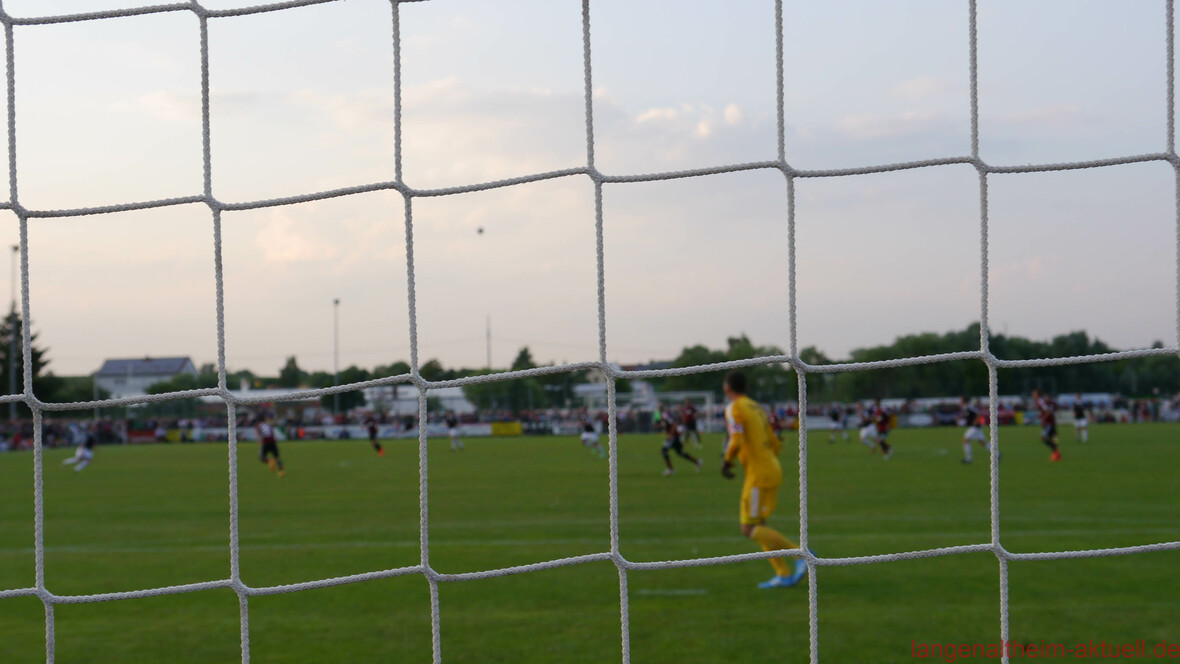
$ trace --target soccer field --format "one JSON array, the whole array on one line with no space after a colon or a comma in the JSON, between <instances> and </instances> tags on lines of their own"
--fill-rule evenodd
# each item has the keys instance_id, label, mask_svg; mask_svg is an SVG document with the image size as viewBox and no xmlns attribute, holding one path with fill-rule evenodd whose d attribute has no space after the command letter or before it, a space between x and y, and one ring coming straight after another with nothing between
<instances>
[{"instance_id":1,"label":"soccer field","mask_svg":"<svg viewBox=\"0 0 1180 664\"><path fill-rule=\"evenodd\" d=\"M227 578L229 574L226 448L216 444L101 447L92 466L79 474L59 466L73 450L53 449L45 454L46 577L50 591L70 595L123 591ZM289 474L279 480L257 462L253 443L239 447L242 580L254 588L419 564L417 441L392 441L384 458L377 458L364 440L281 444ZM471 572L609 550L607 462L593 457L573 438L468 439L466 451L451 453L445 440L431 441L429 463L430 563L438 572ZM1180 425L1093 426L1089 444L1073 443L1071 429L1062 431L1064 462L1051 465L1033 427L1002 429L1001 522L1003 545L1016 552L1086 549L1180 540L1180 494L1176 490ZM889 462L855 442L828 443L826 431L811 435L809 466L811 545L820 556L867 555L989 541L988 465L978 449L975 465L961 466L960 428L894 431L897 452ZM971 554L891 563L818 569L820 659L832 662L911 662L911 642L995 643L999 637L998 563L992 554ZM807 586L766 591L755 587L772 574L765 560L629 574L632 662L807 662L808 656ZM614 565L602 562L487 580L443 583L440 588L442 656L445 662L620 662L619 581ZM1021 642L1180 641L1180 551L1104 558L1010 563L1012 637ZM431 657L430 590L423 576L411 576L250 599L250 653L253 662L429 662ZM701 475L680 459L675 477L661 477L660 438L637 435L619 439L620 551L633 562L748 553L757 547L737 532L739 482L718 476L720 435L706 436ZM56 606L56 653L58 662L230 662L239 660L238 604L233 592L224 589L153 598ZM34 580L32 454L0 454L0 589L30 587ZM44 609L35 597L0 598L0 662L44 661ZM772 524L794 539L798 531L797 449L792 436L782 454L786 478Z\"/></svg>"}]
</instances>

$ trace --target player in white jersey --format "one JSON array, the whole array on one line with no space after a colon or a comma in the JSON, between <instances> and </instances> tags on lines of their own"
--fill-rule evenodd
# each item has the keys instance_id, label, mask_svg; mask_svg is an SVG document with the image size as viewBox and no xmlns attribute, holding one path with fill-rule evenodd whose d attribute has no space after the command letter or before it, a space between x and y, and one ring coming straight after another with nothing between
<instances>
[{"instance_id":1,"label":"player in white jersey","mask_svg":"<svg viewBox=\"0 0 1180 664\"><path fill-rule=\"evenodd\" d=\"M868 412L864 409L863 405L858 403L856 408L858 419L859 435L860 441L868 447L871 451L875 451L880 440L877 434L877 428Z\"/></svg>"},{"instance_id":2,"label":"player in white jersey","mask_svg":"<svg viewBox=\"0 0 1180 664\"><path fill-rule=\"evenodd\" d=\"M1075 440L1079 440L1083 443L1088 442L1088 421L1087 412L1080 394L1076 394L1073 405L1075 436Z\"/></svg>"},{"instance_id":3,"label":"player in white jersey","mask_svg":"<svg viewBox=\"0 0 1180 664\"><path fill-rule=\"evenodd\" d=\"M973 453L972 443L975 442L990 450L989 444L982 429L985 419L980 410L976 405L968 401L965 397L961 397L960 402L962 410L962 418L967 427L962 441L964 454L962 464L971 464L973 460Z\"/></svg>"},{"instance_id":4,"label":"player in white jersey","mask_svg":"<svg viewBox=\"0 0 1180 664\"><path fill-rule=\"evenodd\" d=\"M85 424L80 425L72 423L69 428L73 444L78 445L74 457L63 460L63 465L76 464L74 468L75 472L79 472L88 466L93 458L93 450L96 440L94 435Z\"/></svg>"}]
</instances>

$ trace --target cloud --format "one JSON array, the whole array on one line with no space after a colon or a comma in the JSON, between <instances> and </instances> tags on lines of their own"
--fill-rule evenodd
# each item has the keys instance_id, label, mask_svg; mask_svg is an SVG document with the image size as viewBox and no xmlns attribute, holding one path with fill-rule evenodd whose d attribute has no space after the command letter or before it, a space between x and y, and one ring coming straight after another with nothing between
<instances>
[{"instance_id":1,"label":"cloud","mask_svg":"<svg viewBox=\"0 0 1180 664\"><path fill-rule=\"evenodd\" d=\"M1013 127L1032 128L1051 128L1074 127L1094 119L1074 105L1054 105L1034 108L1023 111L999 115L989 118L989 122Z\"/></svg>"},{"instance_id":2,"label":"cloud","mask_svg":"<svg viewBox=\"0 0 1180 664\"><path fill-rule=\"evenodd\" d=\"M645 122L656 121L674 121L679 117L679 113L676 109L668 108L653 108L640 113L636 118L636 123L641 124Z\"/></svg>"},{"instance_id":3,"label":"cloud","mask_svg":"<svg viewBox=\"0 0 1180 664\"><path fill-rule=\"evenodd\" d=\"M846 115L838 119L835 126L836 131L844 138L855 140L867 140L898 137L926 130L941 122L942 118L937 113L917 111L905 111L896 115L870 114L854 114Z\"/></svg>"},{"instance_id":4,"label":"cloud","mask_svg":"<svg viewBox=\"0 0 1180 664\"><path fill-rule=\"evenodd\" d=\"M731 103L725 107L723 113L726 124L733 126L739 123L742 118L742 113L739 107L735 103Z\"/></svg>"},{"instance_id":5,"label":"cloud","mask_svg":"<svg viewBox=\"0 0 1180 664\"><path fill-rule=\"evenodd\" d=\"M138 112L170 122L185 123L199 122L201 115L201 96L195 93L156 90L138 96L132 99L116 102L110 105L113 110ZM211 109L214 113L235 112L263 101L263 95L252 92L223 92L211 91L210 96Z\"/></svg>"},{"instance_id":6,"label":"cloud","mask_svg":"<svg viewBox=\"0 0 1180 664\"><path fill-rule=\"evenodd\" d=\"M255 236L254 240L264 262L276 264L287 264L328 261L336 258L340 253L339 249L319 234L306 228L307 224L299 223L282 209L270 210L267 221Z\"/></svg>"},{"instance_id":7,"label":"cloud","mask_svg":"<svg viewBox=\"0 0 1180 664\"><path fill-rule=\"evenodd\" d=\"M938 96L949 90L950 86L944 79L928 76L905 80L895 85L889 91L890 96L912 101L920 100Z\"/></svg>"}]
</instances>

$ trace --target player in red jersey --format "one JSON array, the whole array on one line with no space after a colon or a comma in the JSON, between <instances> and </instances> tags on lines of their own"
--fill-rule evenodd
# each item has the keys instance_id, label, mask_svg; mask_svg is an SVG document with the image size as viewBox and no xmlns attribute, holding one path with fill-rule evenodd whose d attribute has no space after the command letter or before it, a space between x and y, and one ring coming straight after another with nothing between
<instances>
[{"instance_id":1,"label":"player in red jersey","mask_svg":"<svg viewBox=\"0 0 1180 664\"><path fill-rule=\"evenodd\" d=\"M891 458L893 450L891 445L887 442L887 436L890 429L891 415L881 406L879 398L874 401L872 416L877 435L877 443L883 454L883 458L887 460Z\"/></svg>"},{"instance_id":2,"label":"player in red jersey","mask_svg":"<svg viewBox=\"0 0 1180 664\"><path fill-rule=\"evenodd\" d=\"M373 414L369 414L365 421L368 432L371 445L375 450L379 456L384 456L384 450L378 441L378 427L377 422Z\"/></svg>"},{"instance_id":3,"label":"player in red jersey","mask_svg":"<svg viewBox=\"0 0 1180 664\"><path fill-rule=\"evenodd\" d=\"M1038 390L1033 390L1032 395L1033 403L1039 412L1042 429L1041 441L1052 450L1050 460L1055 462L1062 459L1057 443L1056 411L1056 405L1053 400L1040 394Z\"/></svg>"},{"instance_id":4,"label":"player in red jersey","mask_svg":"<svg viewBox=\"0 0 1180 664\"><path fill-rule=\"evenodd\" d=\"M256 420L255 429L260 445L260 461L267 464L272 472L277 471L279 477L285 476L284 466L279 454L274 429L267 416L263 415Z\"/></svg>"},{"instance_id":5,"label":"player in red jersey","mask_svg":"<svg viewBox=\"0 0 1180 664\"><path fill-rule=\"evenodd\" d=\"M690 400L686 398L681 409L681 415L684 431L684 438L692 440L694 447L701 448L702 444L697 422L697 410Z\"/></svg>"}]
</instances>

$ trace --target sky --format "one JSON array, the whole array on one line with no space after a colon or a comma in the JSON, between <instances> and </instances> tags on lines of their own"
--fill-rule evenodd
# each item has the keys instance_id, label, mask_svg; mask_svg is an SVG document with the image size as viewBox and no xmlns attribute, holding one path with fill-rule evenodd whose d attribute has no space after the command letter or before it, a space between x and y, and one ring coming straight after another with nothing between
<instances>
[{"instance_id":1,"label":"sky","mask_svg":"<svg viewBox=\"0 0 1180 664\"><path fill-rule=\"evenodd\" d=\"M27 209L62 209L201 194L199 31L195 15L178 13L15 29L18 198ZM387 0L346 1L252 16L209 20L213 193L222 202L252 201L395 179L391 12ZM567 0L428 0L402 6L404 181L417 189L455 186L586 165L581 3ZM674 357L685 345L723 346L727 337L745 332L757 345L790 345L786 179L776 171L752 171L669 181L604 185L603 231L608 359L622 364ZM989 310L993 330L1040 339L1082 328L1121 349L1176 343L1176 178L1168 163L1159 162L1079 171L989 176ZM593 184L578 175L479 193L413 199L414 271L420 357L456 367L486 364L485 327L490 319L493 365L503 367L526 344L539 362L585 362L599 357ZM980 317L979 179L973 167L958 165L870 175L796 180L797 347L816 346L835 359L908 333L961 329ZM595 165L605 174L638 174L776 159L774 2L591 0ZM966 0L787 1L783 3L786 160L799 169L847 168L970 154L968 7ZM1164 0L978 0L980 157L995 166L1045 163L1163 152L1166 148ZM227 365L271 375L293 354L304 369L332 369L335 312L341 365L375 366L409 358L406 239L402 197L395 192L376 192L304 204L222 214ZM31 317L57 374L90 374L105 358L188 355L199 365L217 359L212 215L203 204L29 222ZM6 0L5 12L31 16L137 5L109 1ZM16 217L5 212L1 242L18 242ZM255 3L205 0L210 9Z\"/></svg>"}]
</instances>

